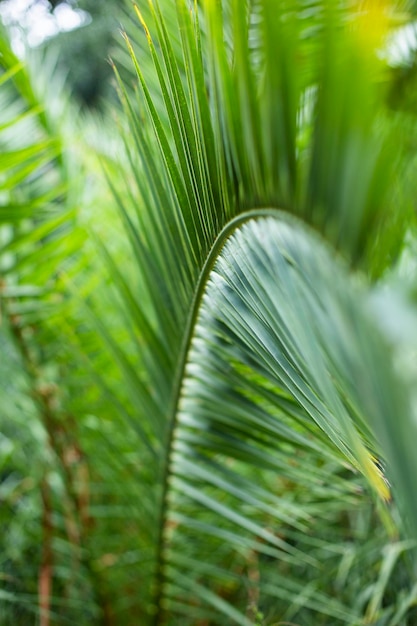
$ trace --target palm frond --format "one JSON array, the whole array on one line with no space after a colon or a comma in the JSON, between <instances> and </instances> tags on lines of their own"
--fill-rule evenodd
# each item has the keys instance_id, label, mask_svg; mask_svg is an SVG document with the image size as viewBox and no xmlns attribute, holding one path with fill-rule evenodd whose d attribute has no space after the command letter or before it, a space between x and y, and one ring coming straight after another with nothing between
<instances>
[{"instance_id":1,"label":"palm frond","mask_svg":"<svg viewBox=\"0 0 417 626\"><path fill-rule=\"evenodd\" d=\"M303 610L294 619L313 610L309 620L321 624L325 616L350 623L361 617L322 593L300 601L307 580L314 580L314 568L338 548L325 542L317 563L308 529L320 511L319 503L337 501L337 507L355 507L357 482L348 480L343 467L359 468L381 495L388 499L388 488L372 454L382 454L369 425L390 422L392 414L401 413L401 421L411 430L412 415L403 402L406 394L393 372L388 346L374 327L364 295L349 286L346 275L326 249L296 223L272 216L265 218L252 214L253 219L236 231L224 246L209 277L189 350L173 433L172 450L167 468L160 578L161 610L168 605L173 613L177 602L189 585L196 603L207 604L238 623L251 623L235 610L240 603L235 594L252 585L236 573L251 567L247 560L276 557L270 574L266 563L257 574L267 582L265 591L261 584L257 591L260 610L267 605L273 620L285 619L288 606L300 602ZM413 455L405 453L408 445L391 432L404 454L391 456L388 466L393 476L400 467L406 477L413 474ZM227 550L220 542L216 551L204 552L204 542L195 539L196 529L218 540L228 530ZM177 560L183 554L197 563L205 563L208 569L202 574L204 586L191 586L190 561ZM283 485L288 481L294 491L304 487L310 496L299 507L296 494L289 502ZM214 602L232 572L229 605ZM306 568L297 583L296 572L302 562ZM217 589L217 595L206 594L204 585ZM317 426L328 436L323 438L317 431ZM403 484L396 474L394 485ZM246 536L246 551L240 546ZM281 570L288 572L285 584ZM329 483L329 469L334 466Z\"/></svg>"},{"instance_id":2,"label":"palm frond","mask_svg":"<svg viewBox=\"0 0 417 626\"><path fill-rule=\"evenodd\" d=\"M311 21L303 21L294 3L247 3L245 11L236 3L204 3L204 13L178 0L178 27L167 23L158 2L149 4L156 38L138 9L155 69L148 79L127 40L139 82L139 97L134 100L119 80L119 88L134 140L125 140L138 189L131 199L117 197L136 261L145 329L147 328L145 385L138 392L145 407L152 401L157 411L142 415L144 422L161 424L160 464L162 472L155 501L159 507L157 541L151 569L155 578L149 617L155 624L174 614L191 611L217 624L222 618L250 624L248 597L237 597L249 583L241 571L249 568L242 554L315 568L311 547L299 538L308 504L287 514L288 534L268 531L270 519L283 524L285 515L269 478L260 488L260 470L289 471L290 485L300 480L299 468L289 470L290 458L300 451L302 474L321 487L320 497L310 485L312 511L321 497L328 505L334 499L334 484L340 484L340 506L357 506L355 481L343 475L344 464L361 470L378 493L388 499L388 489L374 454L383 455L374 425L390 418L379 398L381 382L407 424L411 423L409 408L402 405L390 363L380 379L368 370L387 359L390 349L373 329L362 296L343 294L348 282L340 278L341 290L334 289L337 262L317 245L309 257L310 236L296 235L287 250L281 257L261 258L273 221L257 236L252 256L227 257L223 269L232 271L219 295L212 284L223 259L225 234L234 229L232 219L249 208L278 207L302 217L343 253L350 266L359 264L370 274L381 272L391 255L384 248L385 262L373 242L383 237L395 252L401 245L403 231L398 227L391 239L386 232L393 215L401 215L402 206L394 209L391 185L399 159L386 158L394 146L380 81L383 66L377 56L381 33L368 45L363 45L363 17L324 2ZM342 603L331 603L325 589L312 601L301 577L283 574L291 565L279 565L270 582L253 587L278 601L267 606L274 620L286 615L277 590L282 585L292 613L316 611L315 618L352 622L365 612L364 602L353 611ZM113 266L111 273L132 311L134 296ZM343 537L327 545L322 534L322 550L342 554ZM395 469L400 457L387 451L395 484L403 482ZM158 346L167 347L166 369L159 369ZM164 113L154 92L156 78L165 107ZM210 293L198 309L206 279ZM236 247L251 250L236 234ZM409 475L413 462L409 455L404 472ZM210 538L204 553L200 533ZM267 323L263 315L263 302L270 312ZM314 43L311 32L320 33L319 44ZM327 482L329 459L333 484ZM201 573L201 579L193 574L199 562ZM154 131L148 135L144 118ZM221 560L211 563L211 552ZM318 287L319 275L327 287Z\"/></svg>"},{"instance_id":3,"label":"palm frond","mask_svg":"<svg viewBox=\"0 0 417 626\"><path fill-rule=\"evenodd\" d=\"M66 142L32 85L30 76L3 41L1 91L6 115L0 134L8 156L0 161L3 305L10 331L0 341L27 374L14 381L6 437L0 440L0 461L23 477L30 453L36 458L36 484L28 497L38 544L35 578L49 583L49 592L37 594L36 579L18 587L10 578L1 599L13 624L16 596L31 613L58 623L147 624L274 624L278 621L322 625L378 623L402 626L414 623L416 594L412 564L414 543L398 537L405 524L413 537L417 518L411 477L415 475L412 379L404 380L398 365L401 346L376 314L372 282L395 260L410 222L411 184L399 192L404 176L398 118L391 116L385 100L386 66L379 53L390 26L388 12L378 4L307 1L151 2L134 10L138 27L127 26L126 49L138 83L134 92L123 68L114 68L124 112L124 152L117 140L100 151L112 196L99 181L80 224L84 172L74 173ZM42 427L13 466L8 455L15 419L20 439L23 427L13 395L25 399L25 416ZM96 166L84 123L80 152ZM2 567L13 580L16 564L8 551ZM116 224L108 204L116 204L121 222ZM9 480L0 483L0 495L8 490ZM53 575L44 574L54 558ZM15 336L14 352L7 337ZM7 514L8 531L15 527Z\"/></svg>"}]
</instances>

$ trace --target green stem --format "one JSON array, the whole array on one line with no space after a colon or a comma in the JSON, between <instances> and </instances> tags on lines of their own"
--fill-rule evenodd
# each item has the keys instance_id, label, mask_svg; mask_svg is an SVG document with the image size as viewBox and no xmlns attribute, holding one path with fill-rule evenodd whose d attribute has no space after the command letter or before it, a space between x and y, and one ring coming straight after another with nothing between
<instances>
[{"instance_id":1,"label":"green stem","mask_svg":"<svg viewBox=\"0 0 417 626\"><path fill-rule=\"evenodd\" d=\"M181 395L188 355L193 337L195 325L208 278L222 249L229 238L234 232L247 221L269 217L289 217L279 209L266 208L251 210L243 213L232 219L219 234L212 247L200 273L187 322L174 384L168 422L169 426L164 447L166 454L162 470L162 488L156 557L155 588L153 605L155 609L152 621L153 626L157 626L162 623L163 611L161 604L165 580L164 571L166 565L164 551L167 542L165 534L167 518L169 507L168 500L174 435L177 426L178 412L178 407Z\"/></svg>"}]
</instances>

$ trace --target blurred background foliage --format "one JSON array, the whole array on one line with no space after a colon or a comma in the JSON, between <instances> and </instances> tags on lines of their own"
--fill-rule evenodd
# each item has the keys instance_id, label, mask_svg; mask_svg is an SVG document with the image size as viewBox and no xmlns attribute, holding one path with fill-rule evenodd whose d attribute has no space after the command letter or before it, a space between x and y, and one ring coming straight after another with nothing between
<instances>
[{"instance_id":1,"label":"blurred background foliage","mask_svg":"<svg viewBox=\"0 0 417 626\"><path fill-rule=\"evenodd\" d=\"M10 15L0 1L5 27L0 34L0 297L0 530L0 626L208 624L413 626L417 621L417 590L415 562L414 431L410 415L416 379L415 270L417 40L413 2L256 2L190 3L179 2L141 3L139 17L127 0L27 1L25 10L51 15L57 31L30 48L30 23ZM223 227L247 210L273 206L293 214L316 233L295 222L277 257L268 235L276 228L267 223L256 250L256 231L221 250L213 244ZM354 11L376 20L383 5L388 25L379 42L378 23L365 21L355 47L344 29ZM280 293L269 270L287 265L304 280L291 282ZM79 14L79 27L60 32L58 16L65 4ZM260 339L274 329L273 353L265 357ZM198 278L216 265L204 299ZM379 497L388 493L385 474L397 490L389 504ZM259 293L270 308L251 308Z\"/></svg>"},{"instance_id":2,"label":"blurred background foliage","mask_svg":"<svg viewBox=\"0 0 417 626\"><path fill-rule=\"evenodd\" d=\"M3 8L8 18L8 27L15 31L20 30L23 36L34 29L34 22L38 21L38 25L34 32L42 32L39 26L39 21L45 23L43 28L52 33L43 41L43 35L38 36L39 49L47 49L56 62L60 72L66 75L67 89L85 106L91 108L100 108L107 98L115 102L114 91L111 87L112 72L108 59L120 37L121 24L129 12L128 4L123 0L111 0L107 2L97 2L93 0L81 0L74 2L57 1L45 2L38 0L21 3L22 9L17 8L15 3L2 0ZM8 3L10 8L4 8Z\"/></svg>"}]
</instances>

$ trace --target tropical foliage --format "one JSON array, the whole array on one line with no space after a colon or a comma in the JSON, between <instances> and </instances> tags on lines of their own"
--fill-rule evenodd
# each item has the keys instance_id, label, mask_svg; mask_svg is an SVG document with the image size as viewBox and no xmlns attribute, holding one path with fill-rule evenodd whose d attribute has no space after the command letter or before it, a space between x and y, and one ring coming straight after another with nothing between
<instances>
[{"instance_id":1,"label":"tropical foliage","mask_svg":"<svg viewBox=\"0 0 417 626\"><path fill-rule=\"evenodd\" d=\"M0 496L1 508L0 593L1 625L78 625L257 624L413 626L417 618L415 543L417 537L415 356L417 347L415 293L415 117L410 105L413 86L413 41L403 58L395 60L395 48L413 19L413 6L403 3L281 0L165 1L133 8L125 24L124 42L114 47L114 75L121 106L100 114L81 113L69 99L50 58L19 60L1 34L0 216L1 374ZM393 91L401 78L403 98Z\"/></svg>"}]
</instances>

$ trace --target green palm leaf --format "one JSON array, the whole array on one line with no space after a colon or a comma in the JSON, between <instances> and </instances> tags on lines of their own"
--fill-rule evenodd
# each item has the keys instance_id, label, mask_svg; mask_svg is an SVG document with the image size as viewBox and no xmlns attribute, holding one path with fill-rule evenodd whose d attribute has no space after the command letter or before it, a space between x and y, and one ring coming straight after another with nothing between
<instances>
[{"instance_id":1,"label":"green palm leaf","mask_svg":"<svg viewBox=\"0 0 417 626\"><path fill-rule=\"evenodd\" d=\"M364 295L351 287L344 272L321 243L297 224L272 213L269 218L254 214L252 220L238 229L226 242L208 279L188 355L172 436L172 448L165 475L164 531L161 539L160 604L174 612L178 595L191 588L196 602L210 605L238 623L251 623L236 612L237 594L245 584L237 573L255 553L260 560L271 552L277 559L270 574L267 565L260 566L264 579L275 581L257 590L259 606L268 606L274 620L285 618L285 611L279 603L275 613L263 594L275 596L278 585L287 604L300 602L304 609L350 623L361 616L323 595L298 601L306 579L296 580L296 566L292 572L288 563L305 563L314 569L308 576L314 580L315 554L306 531L319 510L318 503L336 498L348 508L353 502L352 484L341 477L343 466L359 467L378 490L387 497L388 491L364 444L379 448L370 432L370 424L387 422L398 413L412 431L412 418L404 403L404 393L391 368L388 346L375 329ZM191 587L191 563L206 563L203 579L208 586L224 585L233 571L235 580L229 582L232 605L214 600L219 596L206 594L203 587ZM401 440L402 457L392 456L392 473L399 466L406 476L412 475L414 462L411 445ZM210 542L208 554L194 536L199 524L201 533L221 541L227 528L229 557ZM309 502L287 501L281 482L287 481L295 492L301 485L309 492ZM285 583L279 576L280 567L293 574ZM339 467L329 485L329 463ZM331 547L323 542L321 560ZM218 562L228 565L221 576ZM318 432L316 425L328 436L327 442ZM179 556L190 558L183 564ZM217 521L209 521L214 512Z\"/></svg>"},{"instance_id":2,"label":"green palm leaf","mask_svg":"<svg viewBox=\"0 0 417 626\"><path fill-rule=\"evenodd\" d=\"M49 426L48 459L37 444L38 489L42 490L41 514L55 512L53 531L42 536L58 565L49 600L51 619L89 624L262 624L291 623L320 625L377 623L398 626L414 623L416 595L412 563L414 543L398 539L404 526L414 538L417 518L413 488L415 431L411 386L399 370L401 346L386 327L372 281L393 264L410 224L410 200L403 189L401 121L390 114L385 102L386 66L380 55L389 27L388 11L326 1L179 1L151 2L135 11L143 28L128 26L127 47L138 82L136 93L115 71L127 126L120 166L115 161L112 145L100 152L112 194L95 190L92 223L98 247L78 224L78 207L86 197L65 150L65 141L32 88L30 77L3 42L1 93L8 115L0 129L5 155L0 160L3 289L2 300L27 376L15 389L36 399L27 414ZM34 608L36 592L33 580L17 597ZM392 296L397 310L414 321L414 311ZM123 234L107 207L117 203ZM83 159L95 161L83 136ZM6 590L0 597L7 607L16 596ZM20 124L31 132L12 133Z\"/></svg>"},{"instance_id":3,"label":"green palm leaf","mask_svg":"<svg viewBox=\"0 0 417 626\"><path fill-rule=\"evenodd\" d=\"M365 613L365 601L353 608L331 599L331 583L319 577L309 590L304 578L315 581L314 568L329 554L342 554L343 532L329 542L318 533L317 556L303 533L324 501L328 507L338 497L333 524L344 507L358 507L356 478L346 477L344 467L360 469L379 494L388 499L388 488L373 454L382 455L383 425L395 410L411 428L410 410L393 373L389 345L373 327L365 296L350 286L344 269L336 279L338 261L297 224L276 227L273 219L243 227L224 244L237 225L231 220L249 208L276 206L301 216L345 254L349 265L360 264L367 273L378 274L402 244L401 207L393 207L392 183L399 158L387 158L394 145L379 82L382 65L375 53L381 39L362 46L364 24L350 25L357 17L326 2L304 22L295 3L247 3L245 11L236 3L206 3L203 17L181 0L177 1L180 46L158 3L149 3L157 38L155 42L140 12L155 69L150 85L157 79L166 110L162 111L128 41L141 90L137 103L118 82L134 140L125 141L138 187L135 212L119 192L118 200L137 264L147 339L139 368L144 382L136 391L145 407L153 403L156 410L140 414L153 430L162 471L157 490L149 496L148 510L156 510L156 549L148 567L154 582L145 601L153 624L172 619L176 612L208 619L212 623L253 623L250 596L265 597L271 621L297 614L300 620L338 620L352 623ZM399 458L386 448L392 481L399 486L414 464L410 450L400 474ZM126 298L126 307L136 320L134 298L114 266L110 272ZM250 584L250 558L264 559L256 575L270 582ZM275 472L288 472L291 496L280 486L273 488ZM157 356L162 346L168 351L164 370ZM301 474L312 500L301 497ZM386 246L383 259L374 241L384 239ZM153 138L142 125L143 114L153 129ZM321 34L317 45L308 29ZM292 469L290 458L302 456Z\"/></svg>"}]
</instances>

